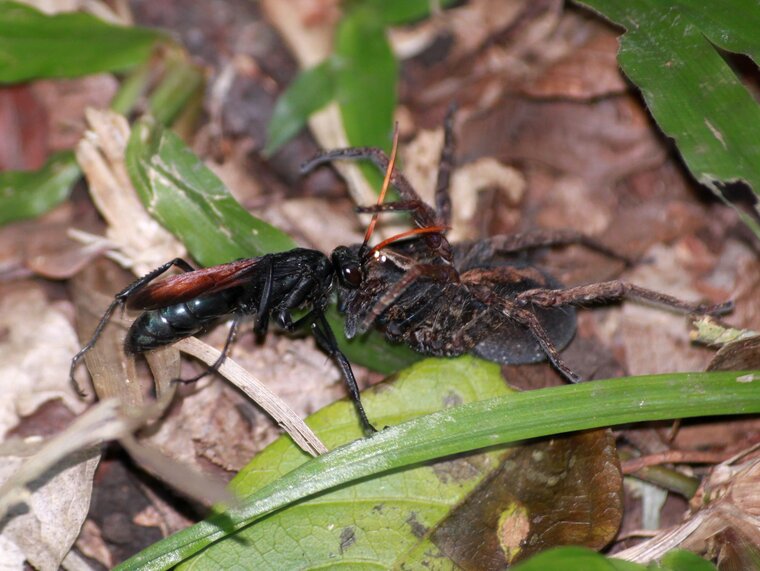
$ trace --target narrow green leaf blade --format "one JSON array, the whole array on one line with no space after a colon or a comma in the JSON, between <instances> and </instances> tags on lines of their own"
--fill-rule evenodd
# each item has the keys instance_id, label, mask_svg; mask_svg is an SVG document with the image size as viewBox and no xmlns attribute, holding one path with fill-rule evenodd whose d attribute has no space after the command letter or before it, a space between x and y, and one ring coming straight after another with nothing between
<instances>
[{"instance_id":1,"label":"narrow green leaf blade","mask_svg":"<svg viewBox=\"0 0 760 571\"><path fill-rule=\"evenodd\" d=\"M337 32L335 50L335 84L337 101L340 108L344 127L351 146L371 146L387 149L390 145L395 106L398 66L386 36L386 30L377 11L368 5L355 4L342 19Z\"/></svg>"},{"instance_id":2,"label":"narrow green leaf blade","mask_svg":"<svg viewBox=\"0 0 760 571\"><path fill-rule=\"evenodd\" d=\"M272 155L303 128L310 115L328 104L334 97L335 90L332 63L328 60L310 69L300 72L283 94L279 97L274 109L272 117L268 126L267 143L264 151L264 155Z\"/></svg>"},{"instance_id":3,"label":"narrow green leaf blade","mask_svg":"<svg viewBox=\"0 0 760 571\"><path fill-rule=\"evenodd\" d=\"M537 555L522 563L512 567L513 571L543 571L551 569L553 571L575 571L579 570L590 571L647 571L645 566L613 558L607 558L589 549L578 547L561 547L551 549Z\"/></svg>"},{"instance_id":4,"label":"narrow green leaf blade","mask_svg":"<svg viewBox=\"0 0 760 571\"><path fill-rule=\"evenodd\" d=\"M167 62L167 69L160 83L151 94L148 103L150 114L162 125L170 126L176 118L187 106L189 101L194 97L202 97L204 88L204 71L183 54L175 57Z\"/></svg>"},{"instance_id":5,"label":"narrow green leaf blade","mask_svg":"<svg viewBox=\"0 0 760 571\"><path fill-rule=\"evenodd\" d=\"M146 209L168 229L182 240L196 260L205 266L225 263L235 259L259 256L272 252L286 251L295 247L295 242L283 232L252 216L236 201L223 184L174 133L164 129L147 120L143 120L134 125L126 153L126 162L130 177Z\"/></svg>"},{"instance_id":6,"label":"narrow green leaf blade","mask_svg":"<svg viewBox=\"0 0 760 571\"><path fill-rule=\"evenodd\" d=\"M245 500L242 506L211 518L156 544L122 564L121 569L163 569L181 562L222 538L285 506L353 481L427 461L490 446L553 434L633 422L727 414L748 414L760 412L760 373L713 372L647 376L577 384L520 393L464 405L418 418L386 429L370 437L341 447L297 467L284 476L264 486Z\"/></svg>"},{"instance_id":7,"label":"narrow green leaf blade","mask_svg":"<svg viewBox=\"0 0 760 571\"><path fill-rule=\"evenodd\" d=\"M0 173L0 225L17 220L33 218L46 212L64 201L69 195L73 186L79 178L81 174L73 153L69 151L63 151L52 156L42 168L36 171L9 171Z\"/></svg>"},{"instance_id":8,"label":"narrow green leaf blade","mask_svg":"<svg viewBox=\"0 0 760 571\"><path fill-rule=\"evenodd\" d=\"M49 16L26 5L8 1L0 1L0 83L12 83L46 77L74 77L101 72L125 70L146 60L149 56L156 41L166 38L162 33L144 28L115 26L86 13L65 13Z\"/></svg>"}]
</instances>

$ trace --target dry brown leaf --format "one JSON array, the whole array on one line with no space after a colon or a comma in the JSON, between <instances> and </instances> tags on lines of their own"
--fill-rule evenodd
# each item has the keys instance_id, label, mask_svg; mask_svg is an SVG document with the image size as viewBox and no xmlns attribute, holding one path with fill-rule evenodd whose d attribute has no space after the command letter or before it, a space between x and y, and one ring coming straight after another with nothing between
<instances>
[{"instance_id":1,"label":"dry brown leaf","mask_svg":"<svg viewBox=\"0 0 760 571\"><path fill-rule=\"evenodd\" d=\"M448 235L450 241L455 242L478 238L479 234L474 222L477 214L480 192L494 190L506 197L510 203L518 203L525 189L525 181L518 170L503 164L491 157L484 157L460 166L453 171L450 187L450 195L452 202L452 218ZM435 204L434 194L443 142L443 127L433 130L419 130L415 138L403 147L400 154L404 175L426 203Z\"/></svg>"},{"instance_id":2,"label":"dry brown leaf","mask_svg":"<svg viewBox=\"0 0 760 571\"><path fill-rule=\"evenodd\" d=\"M79 534L88 510L94 472L99 458L99 452L91 449L70 454L63 462L55 464L54 470L39 480L33 492L24 499L27 506L22 512L11 512L3 521L3 528L0 537L0 567L6 569L21 569L25 561L37 569L56 571ZM4 481L22 465L23 458L5 456L0 461L0 480Z\"/></svg>"},{"instance_id":3,"label":"dry brown leaf","mask_svg":"<svg viewBox=\"0 0 760 571\"><path fill-rule=\"evenodd\" d=\"M66 373L71 357L77 350L78 342L71 326L64 313L49 302L41 288L29 282L17 282L0 286L0 378L10 380L3 388L3 396L0 406L0 434L4 434L19 423L21 417L30 415L43 403L52 399L61 399L71 411L77 413L84 410L85 405L77 396L69 382Z\"/></svg>"},{"instance_id":4,"label":"dry brown leaf","mask_svg":"<svg viewBox=\"0 0 760 571\"><path fill-rule=\"evenodd\" d=\"M48 110L50 135L49 144L51 150L73 149L81 138L86 128L85 121L85 108L107 108L114 96L118 87L117 80L110 74L98 74L76 79L63 79L38 81L33 84L34 93L43 103Z\"/></svg>"},{"instance_id":5,"label":"dry brown leaf","mask_svg":"<svg viewBox=\"0 0 760 571\"><path fill-rule=\"evenodd\" d=\"M0 513L6 520L2 530L3 541L15 545L35 568L56 570L79 534L88 510L93 478L100 456L99 443L125 435L133 429L136 422L121 416L116 400L106 400L93 407L73 422L62 432L39 445L33 445L29 442L6 442L3 447L10 451L13 444L20 452L27 448L27 454L20 456L18 452L4 455L0 466L2 485L0 489ZM7 511L22 503L28 507L22 511ZM12 556L16 550L8 550Z\"/></svg>"},{"instance_id":6,"label":"dry brown leaf","mask_svg":"<svg viewBox=\"0 0 760 571\"><path fill-rule=\"evenodd\" d=\"M684 315L667 311L662 308L634 302L626 302L619 308L610 309L604 312L605 319L599 330L611 345L619 344L625 354L628 372L632 375L640 375L679 371L695 371L704 370L712 356L713 352L703 347L692 344L688 336L688 319ZM694 279L688 268L688 262L681 258L677 247L655 246L646 255L648 262L640 265L624 276L626 281L689 301L699 301L704 296L694 288ZM716 298L713 302L723 301Z\"/></svg>"},{"instance_id":7,"label":"dry brown leaf","mask_svg":"<svg viewBox=\"0 0 760 571\"><path fill-rule=\"evenodd\" d=\"M600 20L582 15L565 12L553 34L541 46L541 59L548 65L539 76L520 88L522 92L537 98L562 98L587 100L600 97L623 93L628 89L628 85L617 63L618 42L616 32ZM535 65L540 68L541 63Z\"/></svg>"},{"instance_id":8,"label":"dry brown leaf","mask_svg":"<svg viewBox=\"0 0 760 571\"><path fill-rule=\"evenodd\" d=\"M740 538L747 546L757 548L760 544L760 459L756 447L730 460L716 466L709 477L705 479L698 493L691 502L692 510L683 523L659 533L653 538L634 547L615 554L618 558L643 563L658 559L667 552L677 548L682 548L705 554L708 549L719 552L721 545L715 546L712 542L730 530L734 537ZM737 542L734 547L742 549L741 543Z\"/></svg>"}]
</instances>

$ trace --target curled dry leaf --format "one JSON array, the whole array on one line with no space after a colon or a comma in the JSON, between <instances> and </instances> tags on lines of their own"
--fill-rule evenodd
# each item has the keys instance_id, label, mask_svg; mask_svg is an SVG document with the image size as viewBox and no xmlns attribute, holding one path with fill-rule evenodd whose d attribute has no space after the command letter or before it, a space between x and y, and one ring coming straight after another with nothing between
<instances>
[{"instance_id":1,"label":"curled dry leaf","mask_svg":"<svg viewBox=\"0 0 760 571\"><path fill-rule=\"evenodd\" d=\"M705 480L691 503L691 511L683 523L673 528L662 531L653 538L627 550L617 553L615 557L641 563L646 563L660 558L667 552L677 548L681 548L717 557L720 566L722 559L730 559L737 570L754 568L760 544L760 455L755 447L732 459L716 466L709 477Z\"/></svg>"},{"instance_id":2,"label":"curled dry leaf","mask_svg":"<svg viewBox=\"0 0 760 571\"><path fill-rule=\"evenodd\" d=\"M73 452L64 461L50 463L48 467L54 467L48 476L41 479L42 484L29 492L16 495L11 503L15 505L21 499L26 506L21 514L14 511L3 519L3 529L0 538L0 567L7 569L23 569L25 562L42 571L54 571L60 568L61 562L77 538L88 511L93 477L99 458L98 450ZM24 461L22 457L4 456L0 462L0 480L5 481L20 469ZM37 476L45 473L44 468Z\"/></svg>"},{"instance_id":3,"label":"curled dry leaf","mask_svg":"<svg viewBox=\"0 0 760 571\"><path fill-rule=\"evenodd\" d=\"M707 370L735 370L739 371L760 370L760 335L756 334L745 338L739 338L721 347L712 360Z\"/></svg>"},{"instance_id":4,"label":"curled dry leaf","mask_svg":"<svg viewBox=\"0 0 760 571\"><path fill-rule=\"evenodd\" d=\"M92 197L97 207L109 225L106 235L120 254L117 261L134 270L136 274L143 275L169 259L186 255L185 249L175 238L147 213L133 188L124 163L125 149L131 133L125 117L113 112L88 109L86 114L89 127L77 148L77 159L86 176Z\"/></svg>"},{"instance_id":5,"label":"curled dry leaf","mask_svg":"<svg viewBox=\"0 0 760 571\"><path fill-rule=\"evenodd\" d=\"M133 423L118 413L118 401L106 399L86 412L61 433L45 442L30 456L6 455L0 465L0 509L4 522L0 543L13 548L0 550L0 566L7 566L19 552L36 568L46 570L58 569L63 559L78 535L88 511L93 477L100 455L98 444L125 434L134 428ZM27 509L20 513L7 511L20 503L26 504Z\"/></svg>"},{"instance_id":6,"label":"curled dry leaf","mask_svg":"<svg viewBox=\"0 0 760 571\"><path fill-rule=\"evenodd\" d=\"M97 243L84 246L78 241L71 238L69 234L73 218L77 214L70 203L64 203L46 214L32 220L18 221L0 228L0 281L9 281L35 275L53 279L66 279L77 273L93 259L102 253L108 247Z\"/></svg>"},{"instance_id":7,"label":"curled dry leaf","mask_svg":"<svg viewBox=\"0 0 760 571\"><path fill-rule=\"evenodd\" d=\"M125 356L123 349L124 339L129 322L118 310L113 316L94 348L85 355L85 361L90 374L96 395L100 398L116 398L126 407L138 414L146 407L146 391L136 372L134 358ZM89 339L106 307L113 300L112 292L118 291L124 286L124 277L113 264L101 260L85 269L72 279L72 289L77 316L77 326L81 339ZM85 378L81 367L76 371L78 379ZM177 365L175 375L180 372ZM76 350L69 355L70 360Z\"/></svg>"},{"instance_id":8,"label":"curled dry leaf","mask_svg":"<svg viewBox=\"0 0 760 571\"><path fill-rule=\"evenodd\" d=\"M5 443L0 469L3 485L0 489L0 502L4 511L22 499L29 507L4 518L0 540L0 567L20 568L14 564L20 557L40 569L56 569L76 537L86 514L97 455L95 451L67 454L54 449L41 456L26 458L29 446L15 446L15 452ZM0 417L0 431L5 434L44 403L57 398L72 412L81 412L84 407L62 372L77 346L75 335L64 314L47 301L42 289L28 283L21 282L2 286L0 293L0 378L5 379ZM57 469L40 479L53 464ZM21 469L25 462L33 464L30 468ZM36 483L31 489L26 487L33 479ZM58 463L64 457L64 464Z\"/></svg>"},{"instance_id":9,"label":"curled dry leaf","mask_svg":"<svg viewBox=\"0 0 760 571\"><path fill-rule=\"evenodd\" d=\"M3 388L3 396L0 408L0 433L4 434L19 423L21 417L30 415L43 403L52 399L61 399L72 412L79 413L86 407L77 396L62 371L66 370L72 354L77 350L78 341L65 315L48 301L42 289L26 282L3 285L0 289L0 378L7 380Z\"/></svg>"}]
</instances>

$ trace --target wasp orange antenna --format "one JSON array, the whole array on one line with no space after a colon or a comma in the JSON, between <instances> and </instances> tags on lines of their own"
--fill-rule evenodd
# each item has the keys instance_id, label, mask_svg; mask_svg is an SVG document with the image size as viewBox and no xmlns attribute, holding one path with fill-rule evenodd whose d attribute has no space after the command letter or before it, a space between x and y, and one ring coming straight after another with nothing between
<instances>
[{"instance_id":1,"label":"wasp orange antenna","mask_svg":"<svg viewBox=\"0 0 760 571\"><path fill-rule=\"evenodd\" d=\"M396 157L399 134L398 123L396 123L394 127L394 131L392 147L390 158L377 204L378 205L382 204L388 189L392 175ZM363 251L366 247L377 223L379 212L374 213L366 232L362 247Z\"/></svg>"},{"instance_id":2,"label":"wasp orange antenna","mask_svg":"<svg viewBox=\"0 0 760 571\"><path fill-rule=\"evenodd\" d=\"M388 245L404 238L415 235L437 233L443 232L449 229L447 226L430 226L430 227L411 229L393 236L384 240L375 246L368 252L367 257L371 256Z\"/></svg>"}]
</instances>

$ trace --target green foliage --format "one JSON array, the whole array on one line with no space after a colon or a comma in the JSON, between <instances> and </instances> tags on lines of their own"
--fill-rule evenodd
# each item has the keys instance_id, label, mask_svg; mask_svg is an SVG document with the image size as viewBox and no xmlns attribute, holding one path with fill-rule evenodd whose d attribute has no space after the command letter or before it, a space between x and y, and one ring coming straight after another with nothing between
<instances>
[{"instance_id":1,"label":"green foliage","mask_svg":"<svg viewBox=\"0 0 760 571\"><path fill-rule=\"evenodd\" d=\"M163 569L183 561L221 539L279 510L313 496L369 477L387 473L431 460L493 446L547 435L634 422L700 416L731 414L750 414L760 412L760 393L747 376L736 372L690 373L628 378L569 385L508 395L458 406L392 426L370 437L350 443L295 467L282 477L269 481L246 498L241 506L219 514L154 545L122 564L121 569ZM414 409L414 398L397 403L399 419L407 407ZM439 359L436 366L447 367L453 362ZM301 531L309 537L314 530L306 525ZM465 357L457 361L465 363L473 358ZM373 407L368 407L370 417L374 414Z\"/></svg>"},{"instance_id":2,"label":"green foliage","mask_svg":"<svg viewBox=\"0 0 760 571\"><path fill-rule=\"evenodd\" d=\"M386 26L405 23L429 16L430 4L429 0L394 0L390 1L366 0L346 4L345 13L336 32L335 51L328 59L316 67L301 72L279 99L269 125L266 150L267 154L274 153L304 126L309 116L333 100L337 101L349 143L353 146L373 146L387 149L389 145L395 107L398 75L398 65L386 36ZM442 5L450 5L453 0L445 0Z\"/></svg>"},{"instance_id":3,"label":"green foliage","mask_svg":"<svg viewBox=\"0 0 760 571\"><path fill-rule=\"evenodd\" d=\"M645 566L603 556L591 550L579 547L570 546L551 549L537 555L524 562L513 567L513 571L544 571L548 570L557 571L646 571Z\"/></svg>"},{"instance_id":4,"label":"green foliage","mask_svg":"<svg viewBox=\"0 0 760 571\"><path fill-rule=\"evenodd\" d=\"M36 171L8 171L0 173L0 225L13 221L35 217L51 209L66 200L73 186L80 176L80 172L72 152L66 151L53 155L42 168Z\"/></svg>"},{"instance_id":5,"label":"green foliage","mask_svg":"<svg viewBox=\"0 0 760 571\"><path fill-rule=\"evenodd\" d=\"M426 540L420 529L431 528L443 518L499 464L500 452L491 450L490 454L452 464L427 465L391 473L350 486L342 487L272 515L257 525L247 527L215 544L187 563L187 569L218 569L221 561L228 568L238 565L250 569L272 568L281 569L328 567L332 564L352 562L355 568L391 568L403 565L415 567L421 563L409 551ZM497 365L467 357L450 361L426 360L401 373L395 381L377 391L367 391L364 402L371 417L381 424L394 424L458 404L508 394ZM260 453L231 483L231 490L241 497L250 496L306 462L305 456L286 436ZM346 399L323 409L309 418L309 424L331 450L361 437L352 404Z\"/></svg>"},{"instance_id":6,"label":"green foliage","mask_svg":"<svg viewBox=\"0 0 760 571\"><path fill-rule=\"evenodd\" d=\"M126 153L126 163L130 177L146 209L163 225L183 241L197 261L206 266L228 262L240 258L263 255L270 252L285 251L295 247L294 241L284 233L268 224L251 216L234 198L225 186L181 140L178 136L145 119L134 125Z\"/></svg>"},{"instance_id":7,"label":"green foliage","mask_svg":"<svg viewBox=\"0 0 760 571\"><path fill-rule=\"evenodd\" d=\"M716 571L715 566L694 554L684 550L675 550L665 555L659 563L644 565L634 563L601 555L590 550L578 547L561 547L548 550L512 568L513 571L576 571L580 570L587 571Z\"/></svg>"},{"instance_id":8,"label":"green foliage","mask_svg":"<svg viewBox=\"0 0 760 571\"><path fill-rule=\"evenodd\" d=\"M716 571L716 567L711 563L703 559L691 552L684 550L675 550L666 554L658 564L650 566L649 569L653 569L665 571Z\"/></svg>"},{"instance_id":9,"label":"green foliage","mask_svg":"<svg viewBox=\"0 0 760 571\"><path fill-rule=\"evenodd\" d=\"M157 31L136 27L126 27L109 24L91 15L83 13L65 13L49 16L26 5L8 1L0 1L0 83L11 83L46 77L74 77L101 72L125 70L146 61L157 41L167 39Z\"/></svg>"},{"instance_id":10,"label":"green foliage","mask_svg":"<svg viewBox=\"0 0 760 571\"><path fill-rule=\"evenodd\" d=\"M338 26L335 49L335 59L336 97L348 139L352 146L367 146L388 148L391 140L393 117L396 101L396 89L398 66L386 36L386 31L376 11L367 6L359 5L352 10L348 11Z\"/></svg>"},{"instance_id":11,"label":"green foliage","mask_svg":"<svg viewBox=\"0 0 760 571\"><path fill-rule=\"evenodd\" d=\"M408 24L425 18L431 15L431 7L435 4L430 0L365 0L365 3L372 6L377 12L379 17L384 24L391 26ZM442 9L452 5L458 0L440 0L439 5Z\"/></svg>"},{"instance_id":12,"label":"green foliage","mask_svg":"<svg viewBox=\"0 0 760 571\"><path fill-rule=\"evenodd\" d=\"M748 54L756 63L760 62L760 10L755 0L725 0L718 6L710 0L670 0L665 3L655 0L579 0L627 30L621 39L619 62L626 74L640 88L652 114L664 133L673 138L689 169L698 181L710 187L722 198L721 184L744 180L760 197L760 107L754 97L741 82L719 50ZM740 211L745 222L760 236L760 225L749 215Z\"/></svg>"},{"instance_id":13,"label":"green foliage","mask_svg":"<svg viewBox=\"0 0 760 571\"><path fill-rule=\"evenodd\" d=\"M274 153L303 128L309 116L328 104L334 98L335 88L335 81L332 59L328 59L317 66L299 73L288 88L278 100L268 127L267 143L264 153L269 156Z\"/></svg>"}]
</instances>

